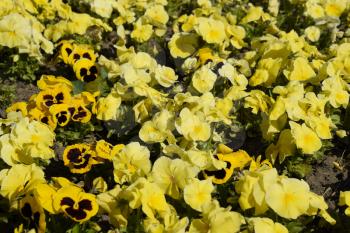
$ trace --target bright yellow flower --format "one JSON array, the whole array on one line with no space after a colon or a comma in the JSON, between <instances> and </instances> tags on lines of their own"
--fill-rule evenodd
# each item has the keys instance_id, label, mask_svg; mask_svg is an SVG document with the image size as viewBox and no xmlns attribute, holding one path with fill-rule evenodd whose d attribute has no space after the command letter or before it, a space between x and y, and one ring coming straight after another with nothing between
<instances>
[{"instance_id":1,"label":"bright yellow flower","mask_svg":"<svg viewBox=\"0 0 350 233\"><path fill-rule=\"evenodd\" d=\"M0 194L8 199L10 203L14 202L21 196L34 190L37 184L45 183L44 173L41 168L34 164L30 165L17 164L8 169L4 169L0 171Z\"/></svg>"},{"instance_id":2,"label":"bright yellow flower","mask_svg":"<svg viewBox=\"0 0 350 233\"><path fill-rule=\"evenodd\" d=\"M143 24L141 20L138 20L134 25L134 29L131 33L131 38L135 39L137 42L142 43L149 40L151 37L153 33L153 29L152 25L148 24Z\"/></svg>"},{"instance_id":3,"label":"bright yellow flower","mask_svg":"<svg viewBox=\"0 0 350 233\"><path fill-rule=\"evenodd\" d=\"M191 233L234 233L239 232L241 224L244 224L245 222L243 218L239 213L228 210L220 207L218 202L215 200L205 206L202 214L203 218L201 219L192 219L192 221L188 232Z\"/></svg>"},{"instance_id":4,"label":"bright yellow flower","mask_svg":"<svg viewBox=\"0 0 350 233\"><path fill-rule=\"evenodd\" d=\"M156 70L155 71L155 78L160 85L164 87L169 87L176 82L176 81L178 77L175 73L173 69L169 67L158 65Z\"/></svg>"},{"instance_id":5,"label":"bright yellow flower","mask_svg":"<svg viewBox=\"0 0 350 233\"><path fill-rule=\"evenodd\" d=\"M198 46L198 37L196 34L182 33L175 33L171 38L168 44L172 57L177 58L177 57L184 58L188 57L196 51L196 47Z\"/></svg>"},{"instance_id":6,"label":"bright yellow flower","mask_svg":"<svg viewBox=\"0 0 350 233\"><path fill-rule=\"evenodd\" d=\"M325 13L329 16L336 17L340 17L342 13L343 13L347 6L347 2L342 0L326 0L325 9Z\"/></svg>"},{"instance_id":7,"label":"bright yellow flower","mask_svg":"<svg viewBox=\"0 0 350 233\"><path fill-rule=\"evenodd\" d=\"M95 113L97 119L106 121L109 120L113 120L117 119L118 109L121 103L121 97L113 93L111 93L105 97L103 97L99 98L95 107L92 112Z\"/></svg>"},{"instance_id":8,"label":"bright yellow flower","mask_svg":"<svg viewBox=\"0 0 350 233\"><path fill-rule=\"evenodd\" d=\"M341 191L340 194L339 198L339 202L338 204L339 206L343 206L346 205L345 214L348 216L350 216L350 191Z\"/></svg>"},{"instance_id":9,"label":"bright yellow flower","mask_svg":"<svg viewBox=\"0 0 350 233\"><path fill-rule=\"evenodd\" d=\"M210 18L206 18L200 17L201 18L197 18L197 24L195 28L199 35L208 43L221 44L227 37L226 38L225 28L225 24L221 21Z\"/></svg>"},{"instance_id":10,"label":"bright yellow flower","mask_svg":"<svg viewBox=\"0 0 350 233\"><path fill-rule=\"evenodd\" d=\"M214 187L210 179L204 180L193 179L191 182L184 187L184 199L187 204L193 209L198 210L196 211L202 212L203 209L202 209L204 205L206 205L210 203L212 198L210 194L214 191Z\"/></svg>"},{"instance_id":11,"label":"bright yellow flower","mask_svg":"<svg viewBox=\"0 0 350 233\"><path fill-rule=\"evenodd\" d=\"M84 222L88 220L92 217L97 214L98 208L98 204L97 204L95 195L89 193L85 193L82 189L76 186L71 185L60 188L54 196L53 203L54 210L57 212L63 212L67 216L73 220L77 222Z\"/></svg>"},{"instance_id":12,"label":"bright yellow flower","mask_svg":"<svg viewBox=\"0 0 350 233\"><path fill-rule=\"evenodd\" d=\"M307 38L308 39L313 42L315 42L319 40L321 32L319 28L315 26L310 26L305 29L305 34Z\"/></svg>"},{"instance_id":13,"label":"bright yellow flower","mask_svg":"<svg viewBox=\"0 0 350 233\"><path fill-rule=\"evenodd\" d=\"M254 233L288 233L288 229L284 226L281 224L277 222L273 222L271 219L267 218L253 217L255 218L251 218L248 220L249 224L252 224L254 228Z\"/></svg>"},{"instance_id":14,"label":"bright yellow flower","mask_svg":"<svg viewBox=\"0 0 350 233\"><path fill-rule=\"evenodd\" d=\"M181 110L180 114L180 118L176 121L175 125L178 132L182 134L187 140L200 141L207 141L211 135L211 131L210 124L204 121L203 117L199 116L201 115L196 115L189 110L188 108L185 108Z\"/></svg>"},{"instance_id":15,"label":"bright yellow flower","mask_svg":"<svg viewBox=\"0 0 350 233\"><path fill-rule=\"evenodd\" d=\"M209 92L214 86L216 79L217 79L217 75L211 70L206 66L202 66L200 69L196 70L196 71L193 75L192 80L192 84L193 86L198 92L203 93Z\"/></svg>"},{"instance_id":16,"label":"bright yellow flower","mask_svg":"<svg viewBox=\"0 0 350 233\"><path fill-rule=\"evenodd\" d=\"M304 154L312 154L317 151L322 147L322 143L320 139L315 132L304 124L300 125L290 120L289 124L291 128L291 132L296 144L297 148L301 149Z\"/></svg>"},{"instance_id":17,"label":"bright yellow flower","mask_svg":"<svg viewBox=\"0 0 350 233\"><path fill-rule=\"evenodd\" d=\"M149 19L152 24L156 26L160 25L164 25L168 22L169 18L168 14L167 13L162 5L155 5L148 8L147 9L144 15Z\"/></svg>"},{"instance_id":18,"label":"bright yellow flower","mask_svg":"<svg viewBox=\"0 0 350 233\"><path fill-rule=\"evenodd\" d=\"M98 163L95 151L93 151L90 145L84 144L74 144L66 147L63 153L63 157L64 165L68 167L72 173L76 173L80 174L85 173L91 170L92 166L93 165Z\"/></svg>"},{"instance_id":19,"label":"bright yellow flower","mask_svg":"<svg viewBox=\"0 0 350 233\"><path fill-rule=\"evenodd\" d=\"M314 71L310 65L306 58L301 57L297 57L293 62L293 67L291 71L290 72L285 70L284 73L286 77L290 80L305 81L309 79L314 77L316 75Z\"/></svg>"},{"instance_id":20,"label":"bright yellow flower","mask_svg":"<svg viewBox=\"0 0 350 233\"><path fill-rule=\"evenodd\" d=\"M150 152L147 147L141 145L137 142L131 142L124 147L115 155L113 159L114 171L114 179L117 184L122 184L126 182L131 182L135 180L139 177L145 176L150 172L151 168L151 163L149 159L150 155Z\"/></svg>"},{"instance_id":21,"label":"bright yellow flower","mask_svg":"<svg viewBox=\"0 0 350 233\"><path fill-rule=\"evenodd\" d=\"M112 160L112 153L113 145L109 143L102 139L102 140L97 141L95 147L96 155L101 158L105 159Z\"/></svg>"},{"instance_id":22,"label":"bright yellow flower","mask_svg":"<svg viewBox=\"0 0 350 233\"><path fill-rule=\"evenodd\" d=\"M309 207L309 192L310 192L308 184L304 181L302 181L292 178L281 178L279 183L272 184L268 190L266 190L266 203L280 216L289 219L295 219L301 215L305 214Z\"/></svg>"},{"instance_id":23,"label":"bright yellow flower","mask_svg":"<svg viewBox=\"0 0 350 233\"><path fill-rule=\"evenodd\" d=\"M187 162L180 159L176 159L172 160L170 158L162 156L154 162L152 170L152 177L155 183L162 189L164 193L178 200L180 197L181 190L183 190L185 186L191 182L191 181L197 174L199 172L198 169Z\"/></svg>"}]
</instances>

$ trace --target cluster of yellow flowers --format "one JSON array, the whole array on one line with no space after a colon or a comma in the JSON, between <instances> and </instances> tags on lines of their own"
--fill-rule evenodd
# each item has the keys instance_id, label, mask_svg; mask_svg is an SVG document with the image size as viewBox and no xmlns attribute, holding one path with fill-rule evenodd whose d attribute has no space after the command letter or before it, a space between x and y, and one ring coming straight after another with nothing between
<instances>
[{"instance_id":1,"label":"cluster of yellow flowers","mask_svg":"<svg viewBox=\"0 0 350 233\"><path fill-rule=\"evenodd\" d=\"M190 4L185 13L173 19L168 11L170 1L93 0L83 1L88 13L75 13L69 4L62 0L5 0L0 5L0 44L41 59L57 49L58 55L51 60L64 62L55 65L73 69L75 76L42 75L36 84L40 90L26 102L18 102L7 108L7 118L0 119L0 157L6 164L0 172L0 195L9 200L11 210L19 212L37 232L45 232L50 219L59 213L79 223L95 221L97 229L102 216L108 216L110 228L129 229L133 218L148 233L207 233L211 232L230 233L287 233L289 229L284 224L301 216L320 216L331 224L336 224L323 197L312 192L305 181L280 175L274 166L293 156L311 156L322 149L324 140L349 136L349 129L334 120L334 113L340 119L349 108L350 77L350 32L341 31L342 16L349 18L350 0L287 0L288 4L302 9L302 16L312 21L303 29L285 30L279 22L283 1L275 0L263 1L254 5L244 0L236 0L237 6L233 7L232 1L197 0ZM69 127L70 121L79 124L100 122L106 131L114 125L131 123L136 133L126 139L112 138L109 131L98 134L92 142L79 141L65 143L63 154L54 154L55 135L61 127ZM237 122L245 123L254 117L255 132L266 145L263 156L251 157L242 146L234 146L235 135L226 136ZM68 39L74 34L84 35L90 26L102 28L97 36L100 40L107 31L116 31L116 57L104 56L100 49ZM331 31L329 39L335 44L326 49L319 49L323 32L326 28ZM339 205L346 205L345 214L350 215L350 192L340 192ZM47 168L54 158L58 170L66 168L68 175L61 174L52 176ZM163 52L152 46L160 40L169 56L163 60L158 56ZM102 81L109 85L108 93L98 91ZM150 47L147 52L140 49L142 44ZM223 188L229 193L224 197L220 196ZM22 224L14 232L24 232Z\"/></svg>"},{"instance_id":2,"label":"cluster of yellow flowers","mask_svg":"<svg viewBox=\"0 0 350 233\"><path fill-rule=\"evenodd\" d=\"M37 84L41 91L37 94L31 96L29 102L19 102L15 103L5 110L8 112L19 111L24 116L29 118L49 125L53 131L57 126L64 126L68 124L70 120L77 122L86 123L90 121L92 113L88 108L90 105L95 106L97 101L95 99L99 92L93 93L87 92L85 91L72 96L73 86L70 80L60 76L56 77L51 75L43 75Z\"/></svg>"}]
</instances>

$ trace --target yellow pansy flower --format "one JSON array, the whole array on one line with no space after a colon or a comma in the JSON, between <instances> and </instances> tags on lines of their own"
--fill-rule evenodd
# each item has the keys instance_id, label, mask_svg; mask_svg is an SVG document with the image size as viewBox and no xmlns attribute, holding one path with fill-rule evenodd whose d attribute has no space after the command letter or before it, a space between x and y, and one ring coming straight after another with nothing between
<instances>
[{"instance_id":1,"label":"yellow pansy flower","mask_svg":"<svg viewBox=\"0 0 350 233\"><path fill-rule=\"evenodd\" d=\"M50 89L54 89L61 86L61 85L65 87L63 88L69 92L72 92L73 88L73 84L67 79L61 76L45 75L43 75L39 78L41 79L37 81L37 85L39 89L44 90Z\"/></svg>"},{"instance_id":2,"label":"yellow pansy flower","mask_svg":"<svg viewBox=\"0 0 350 233\"><path fill-rule=\"evenodd\" d=\"M203 180L193 179L191 182L184 187L184 199L187 204L193 209L198 210L196 211L202 212L203 208L203 206L209 204L212 198L210 194L214 191L214 187L210 179Z\"/></svg>"},{"instance_id":3,"label":"yellow pansy flower","mask_svg":"<svg viewBox=\"0 0 350 233\"><path fill-rule=\"evenodd\" d=\"M229 209L221 208L217 200L215 200L210 203L204 206L202 216L204 216L200 219L192 219L192 220L188 233L207 233L212 232L219 233L217 232L224 233L235 233L239 232L241 224L244 224L245 222L244 218L238 212L229 211Z\"/></svg>"},{"instance_id":4,"label":"yellow pansy flower","mask_svg":"<svg viewBox=\"0 0 350 233\"><path fill-rule=\"evenodd\" d=\"M316 74L310 65L307 59L302 57L297 57L293 62L293 67L291 71L290 72L285 70L284 73L285 76L290 80L305 81L314 77Z\"/></svg>"},{"instance_id":5,"label":"yellow pansy flower","mask_svg":"<svg viewBox=\"0 0 350 233\"><path fill-rule=\"evenodd\" d=\"M305 34L306 38L313 42L315 42L319 40L321 32L319 28L315 26L310 26L305 29Z\"/></svg>"},{"instance_id":6,"label":"yellow pansy flower","mask_svg":"<svg viewBox=\"0 0 350 233\"><path fill-rule=\"evenodd\" d=\"M76 75L77 79L78 79L85 82L91 82L96 80L98 76L98 71L97 67L94 62L86 58L81 58L74 63L73 69Z\"/></svg>"},{"instance_id":7,"label":"yellow pansy flower","mask_svg":"<svg viewBox=\"0 0 350 233\"><path fill-rule=\"evenodd\" d=\"M151 163L149 159L150 155L150 152L147 147L141 145L137 142L132 142L119 149L118 147L117 153L113 156L114 176L115 183L122 184L126 182L131 182L135 180L139 177L145 176L150 172L151 168Z\"/></svg>"},{"instance_id":8,"label":"yellow pansy flower","mask_svg":"<svg viewBox=\"0 0 350 233\"><path fill-rule=\"evenodd\" d=\"M291 128L291 132L296 144L297 148L301 149L303 153L308 154L312 154L317 151L322 147L322 143L320 139L315 132L304 124L300 125L290 120L289 124Z\"/></svg>"},{"instance_id":9,"label":"yellow pansy flower","mask_svg":"<svg viewBox=\"0 0 350 233\"><path fill-rule=\"evenodd\" d=\"M178 77L175 73L173 69L169 67L158 65L156 70L155 71L155 78L160 85L164 87L169 87L176 82L176 81Z\"/></svg>"},{"instance_id":10,"label":"yellow pansy flower","mask_svg":"<svg viewBox=\"0 0 350 233\"><path fill-rule=\"evenodd\" d=\"M85 193L82 189L76 186L71 185L60 188L54 196L53 203L53 207L56 212L63 212L67 216L73 220L77 222L84 222L88 220L92 217L97 214L98 206L95 195L89 193Z\"/></svg>"},{"instance_id":11,"label":"yellow pansy flower","mask_svg":"<svg viewBox=\"0 0 350 233\"><path fill-rule=\"evenodd\" d=\"M13 111L17 112L21 112L23 117L28 115L27 104L26 102L16 102L6 109L6 113L12 112Z\"/></svg>"},{"instance_id":12,"label":"yellow pansy flower","mask_svg":"<svg viewBox=\"0 0 350 233\"><path fill-rule=\"evenodd\" d=\"M254 233L263 233L267 232L272 233L287 233L289 232L287 228L281 224L277 222L273 222L271 219L267 218L253 217L255 218L250 218L248 221L248 223L252 225L254 229Z\"/></svg>"},{"instance_id":13,"label":"yellow pansy flower","mask_svg":"<svg viewBox=\"0 0 350 233\"><path fill-rule=\"evenodd\" d=\"M280 216L289 219L295 219L301 215L305 214L309 207L309 186L305 181L301 181L293 178L282 178L279 183L272 184L268 190L266 190L266 203Z\"/></svg>"},{"instance_id":14,"label":"yellow pansy flower","mask_svg":"<svg viewBox=\"0 0 350 233\"><path fill-rule=\"evenodd\" d=\"M343 13L347 6L347 5L346 1L338 0L326 0L325 7L325 13L329 16L336 17L340 17L342 13Z\"/></svg>"},{"instance_id":15,"label":"yellow pansy flower","mask_svg":"<svg viewBox=\"0 0 350 233\"><path fill-rule=\"evenodd\" d=\"M65 148L63 154L63 161L65 166L68 166L71 172L80 174L85 173L91 170L92 166L93 165L98 163L97 159L96 161L96 156L95 151L93 151L90 145L84 144L73 144L75 145L70 145Z\"/></svg>"},{"instance_id":16,"label":"yellow pansy flower","mask_svg":"<svg viewBox=\"0 0 350 233\"><path fill-rule=\"evenodd\" d=\"M189 163L180 159L175 159L173 160L167 157L162 156L155 161L153 165L152 172L152 177L155 183L162 189L164 193L176 199L180 199L181 190L183 190L186 185L190 183L192 179L196 176L199 171L196 167L193 166Z\"/></svg>"},{"instance_id":17,"label":"yellow pansy flower","mask_svg":"<svg viewBox=\"0 0 350 233\"><path fill-rule=\"evenodd\" d=\"M121 103L121 97L113 93L111 93L104 97L99 98L96 104L97 105L93 107L93 113L96 114L96 118L100 120L105 120L105 121L109 120L113 120L117 119L118 109Z\"/></svg>"},{"instance_id":18,"label":"yellow pansy flower","mask_svg":"<svg viewBox=\"0 0 350 233\"><path fill-rule=\"evenodd\" d=\"M202 117L191 112L188 108L185 108L181 110L180 114L180 118L176 120L175 124L177 131L183 135L187 140L200 141L207 141L211 135L211 131L210 124L204 121L203 117Z\"/></svg>"},{"instance_id":19,"label":"yellow pansy flower","mask_svg":"<svg viewBox=\"0 0 350 233\"><path fill-rule=\"evenodd\" d=\"M168 44L170 51L172 57L177 58L177 57L184 58L188 57L196 51L196 47L198 46L198 37L196 34L190 33L175 33L171 38Z\"/></svg>"},{"instance_id":20,"label":"yellow pansy flower","mask_svg":"<svg viewBox=\"0 0 350 233\"><path fill-rule=\"evenodd\" d=\"M217 20L210 18L199 17L196 22L197 24L195 27L195 29L200 36L208 43L221 44L227 37L225 31L225 24L219 20Z\"/></svg>"},{"instance_id":21,"label":"yellow pansy flower","mask_svg":"<svg viewBox=\"0 0 350 233\"><path fill-rule=\"evenodd\" d=\"M41 168L34 164L29 165L19 164L15 164L9 169L2 169L0 172L0 194L4 197L8 199L10 203L14 202L21 196L34 190L36 186L41 183L45 183L44 173Z\"/></svg>"},{"instance_id":22,"label":"yellow pansy flower","mask_svg":"<svg viewBox=\"0 0 350 233\"><path fill-rule=\"evenodd\" d=\"M338 205L340 206L344 206L344 205L346 206L345 213L348 216L350 216L350 191L340 191L339 201Z\"/></svg>"},{"instance_id":23,"label":"yellow pansy flower","mask_svg":"<svg viewBox=\"0 0 350 233\"><path fill-rule=\"evenodd\" d=\"M152 24L156 26L160 25L164 25L168 22L169 18L168 14L167 13L162 5L156 5L149 7L145 12L144 16L148 18Z\"/></svg>"},{"instance_id":24,"label":"yellow pansy flower","mask_svg":"<svg viewBox=\"0 0 350 233\"><path fill-rule=\"evenodd\" d=\"M153 33L153 29L152 25L148 24L144 24L143 25L142 20L138 20L134 25L134 29L131 33L131 38L135 39L137 42L142 43L149 40L151 37Z\"/></svg>"},{"instance_id":25,"label":"yellow pansy flower","mask_svg":"<svg viewBox=\"0 0 350 233\"><path fill-rule=\"evenodd\" d=\"M198 92L203 93L209 92L209 91L213 89L217 76L213 71L206 66L203 66L194 72L192 79L192 84L193 86Z\"/></svg>"},{"instance_id":26,"label":"yellow pansy flower","mask_svg":"<svg viewBox=\"0 0 350 233\"><path fill-rule=\"evenodd\" d=\"M58 125L62 127L68 124L71 117L71 115L69 109L69 105L65 104L54 104L56 105L52 105L49 110L55 122L57 122Z\"/></svg>"},{"instance_id":27,"label":"yellow pansy flower","mask_svg":"<svg viewBox=\"0 0 350 233\"><path fill-rule=\"evenodd\" d=\"M42 206L38 203L37 198L31 195L27 194L19 200L19 205L18 207L22 216L29 221L32 225L36 226L37 233L45 233L46 231L46 227L45 214Z\"/></svg>"}]
</instances>

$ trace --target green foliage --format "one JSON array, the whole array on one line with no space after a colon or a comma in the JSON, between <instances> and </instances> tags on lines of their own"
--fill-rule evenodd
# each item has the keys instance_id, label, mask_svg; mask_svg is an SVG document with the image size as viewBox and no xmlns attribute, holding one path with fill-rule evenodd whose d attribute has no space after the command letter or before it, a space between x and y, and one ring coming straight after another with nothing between
<instances>
[{"instance_id":1,"label":"green foliage","mask_svg":"<svg viewBox=\"0 0 350 233\"><path fill-rule=\"evenodd\" d=\"M7 107L11 104L15 97L15 85L1 84L0 82L0 107L5 109Z\"/></svg>"},{"instance_id":2,"label":"green foliage","mask_svg":"<svg viewBox=\"0 0 350 233\"><path fill-rule=\"evenodd\" d=\"M36 73L40 70L40 65L37 59L29 56L26 54L20 54L14 49L10 49L6 47L0 47L0 58L1 56L0 65L0 71L1 75L0 79L5 80L11 80L16 81L20 80L28 82L33 82L38 79Z\"/></svg>"}]
</instances>

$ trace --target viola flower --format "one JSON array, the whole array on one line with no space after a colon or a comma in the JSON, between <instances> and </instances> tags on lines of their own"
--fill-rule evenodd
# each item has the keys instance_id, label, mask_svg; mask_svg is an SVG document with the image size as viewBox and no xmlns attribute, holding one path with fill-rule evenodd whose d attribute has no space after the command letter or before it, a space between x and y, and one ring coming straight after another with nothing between
<instances>
[{"instance_id":1,"label":"viola flower","mask_svg":"<svg viewBox=\"0 0 350 233\"><path fill-rule=\"evenodd\" d=\"M208 43L221 44L227 38L226 36L225 29L225 25L222 21L209 18L200 17L198 18L197 19L197 24L199 24L195 26L195 29L200 36Z\"/></svg>"},{"instance_id":2,"label":"viola flower","mask_svg":"<svg viewBox=\"0 0 350 233\"><path fill-rule=\"evenodd\" d=\"M194 167L189 163L180 159L175 159L173 160L167 157L163 156L154 162L152 170L152 177L154 181L164 192L166 194L178 200L180 197L181 190L183 190L186 185L190 183L193 178L199 173L198 168Z\"/></svg>"},{"instance_id":3,"label":"viola flower","mask_svg":"<svg viewBox=\"0 0 350 233\"><path fill-rule=\"evenodd\" d=\"M73 220L77 222L84 222L88 220L92 217L96 215L98 210L98 206L95 195L89 193L85 193L82 189L76 186L71 185L65 186L59 189L53 199L53 204L54 210L58 212L63 212L67 216Z\"/></svg>"},{"instance_id":4,"label":"viola flower","mask_svg":"<svg viewBox=\"0 0 350 233\"><path fill-rule=\"evenodd\" d=\"M6 113L12 112L13 111L17 112L21 112L24 117L28 115L27 104L26 102L16 102L6 109Z\"/></svg>"},{"instance_id":5,"label":"viola flower","mask_svg":"<svg viewBox=\"0 0 350 233\"><path fill-rule=\"evenodd\" d=\"M98 157L104 159L112 160L112 155L113 145L109 143L104 140L98 140L95 147L96 155Z\"/></svg>"},{"instance_id":6,"label":"viola flower","mask_svg":"<svg viewBox=\"0 0 350 233\"><path fill-rule=\"evenodd\" d=\"M340 194L339 198L339 202L338 205L340 206L344 206L344 205L346 206L345 213L348 216L350 216L350 191L341 191Z\"/></svg>"},{"instance_id":7,"label":"viola flower","mask_svg":"<svg viewBox=\"0 0 350 233\"><path fill-rule=\"evenodd\" d=\"M137 42L142 43L149 40L151 37L153 33L153 29L152 25L143 23L142 20L138 20L134 25L134 29L131 33L131 38L135 39Z\"/></svg>"},{"instance_id":8,"label":"viola flower","mask_svg":"<svg viewBox=\"0 0 350 233\"><path fill-rule=\"evenodd\" d=\"M2 169L0 172L0 194L8 199L11 203L16 202L19 197L34 190L37 184L45 183L44 173L41 168L34 164L29 165L19 164L15 164L9 169Z\"/></svg>"},{"instance_id":9,"label":"viola flower","mask_svg":"<svg viewBox=\"0 0 350 233\"><path fill-rule=\"evenodd\" d=\"M18 207L22 216L30 222L30 228L36 228L37 232L40 233L45 233L46 231L46 227L45 214L43 209L36 199L36 197L30 194L26 194L24 197L19 200L19 205Z\"/></svg>"},{"instance_id":10,"label":"viola flower","mask_svg":"<svg viewBox=\"0 0 350 233\"><path fill-rule=\"evenodd\" d=\"M188 233L217 233L217 232L224 233L236 233L240 231L240 226L245 223L243 216L236 212L231 211L227 208L221 208L217 200L215 200L210 203L204 206L202 216L204 216L200 219L193 218L189 229Z\"/></svg>"},{"instance_id":11,"label":"viola flower","mask_svg":"<svg viewBox=\"0 0 350 233\"><path fill-rule=\"evenodd\" d=\"M150 152L147 147L141 145L137 142L132 142L123 147L116 147L116 151L120 151L118 153L112 152L116 156L113 156L114 176L115 183L122 184L126 182L131 182L135 180L139 177L145 176L150 172L151 168L151 163L149 159L150 155Z\"/></svg>"},{"instance_id":12,"label":"viola flower","mask_svg":"<svg viewBox=\"0 0 350 233\"><path fill-rule=\"evenodd\" d=\"M212 199L211 194L214 190L214 187L210 179L203 180L193 179L192 182L191 182L184 187L184 199L185 201L191 208L200 212L202 212L204 206L210 203Z\"/></svg>"},{"instance_id":13,"label":"viola flower","mask_svg":"<svg viewBox=\"0 0 350 233\"><path fill-rule=\"evenodd\" d=\"M272 208L279 216L289 219L295 219L301 215L305 214L309 207L309 192L310 192L308 184L304 181L293 178L281 178L280 182L271 185L269 189L265 190L266 194L266 198L265 199L268 206Z\"/></svg>"},{"instance_id":14,"label":"viola flower","mask_svg":"<svg viewBox=\"0 0 350 233\"><path fill-rule=\"evenodd\" d=\"M197 115L191 112L188 108L183 108L180 113L180 117L175 123L176 128L178 132L182 134L187 140L200 141L206 141L210 138L211 132L210 124L206 122L201 118L204 116Z\"/></svg>"},{"instance_id":15,"label":"viola flower","mask_svg":"<svg viewBox=\"0 0 350 233\"><path fill-rule=\"evenodd\" d=\"M24 118L16 124L13 128L10 135L10 139L18 146L21 152L30 157L33 158L49 159L54 157L55 155L54 151L51 148L54 143L55 135L51 128L47 125L37 121L33 120L31 122L28 118Z\"/></svg>"},{"instance_id":16,"label":"viola flower","mask_svg":"<svg viewBox=\"0 0 350 233\"><path fill-rule=\"evenodd\" d=\"M61 76L46 75L42 75L40 79L40 80L37 81L37 85L39 89L44 90L50 89L54 89L61 86L64 86L64 89L67 89L70 93L73 89L73 84L67 79Z\"/></svg>"},{"instance_id":17,"label":"viola flower","mask_svg":"<svg viewBox=\"0 0 350 233\"><path fill-rule=\"evenodd\" d=\"M254 230L255 233L262 233L266 232L273 233L288 233L288 229L284 226L281 224L277 222L273 222L271 219L267 218L253 217L255 218L250 218L248 221L249 224L253 226Z\"/></svg>"},{"instance_id":18,"label":"viola flower","mask_svg":"<svg viewBox=\"0 0 350 233\"><path fill-rule=\"evenodd\" d=\"M69 89L65 86L56 86L55 88L51 89L44 90L39 93L36 98L36 105L45 108L49 108L53 105L56 104L69 103L69 102L71 98L70 89Z\"/></svg>"},{"instance_id":19,"label":"viola flower","mask_svg":"<svg viewBox=\"0 0 350 233\"><path fill-rule=\"evenodd\" d=\"M210 69L206 66L202 66L202 67L194 72L192 79L192 84L195 89L202 94L208 92L213 89L215 83L217 79L217 75Z\"/></svg>"},{"instance_id":20,"label":"viola flower","mask_svg":"<svg viewBox=\"0 0 350 233\"><path fill-rule=\"evenodd\" d=\"M170 40L168 44L169 49L170 49L171 56L174 58L180 57L181 58L186 58L195 53L197 47L199 42L199 38L196 34L182 33L175 33Z\"/></svg>"},{"instance_id":21,"label":"viola flower","mask_svg":"<svg viewBox=\"0 0 350 233\"><path fill-rule=\"evenodd\" d=\"M69 106L66 104L56 104L52 106L51 106L49 110L55 122L57 122L58 125L62 127L68 124L71 117L69 109Z\"/></svg>"},{"instance_id":22,"label":"viola flower","mask_svg":"<svg viewBox=\"0 0 350 233\"><path fill-rule=\"evenodd\" d=\"M116 94L111 92L110 94L105 97L103 97L99 98L96 104L93 108L92 110L94 114L96 114L97 119L106 121L109 120L115 120L117 117L118 110L121 103L121 97Z\"/></svg>"},{"instance_id":23,"label":"viola flower","mask_svg":"<svg viewBox=\"0 0 350 233\"><path fill-rule=\"evenodd\" d=\"M83 105L79 105L81 106L73 106L68 108L69 112L70 112L71 118L72 120L77 122L86 123L90 121L92 115L90 111Z\"/></svg>"},{"instance_id":24,"label":"viola flower","mask_svg":"<svg viewBox=\"0 0 350 233\"><path fill-rule=\"evenodd\" d=\"M74 63L73 69L76 75L77 79L78 79L85 82L91 82L97 79L98 74L98 70L97 67L94 62L86 58L81 58L83 59L80 59Z\"/></svg>"},{"instance_id":25,"label":"viola flower","mask_svg":"<svg viewBox=\"0 0 350 233\"><path fill-rule=\"evenodd\" d=\"M96 55L95 55L93 50L91 49L86 45L73 45L73 50L70 54L68 58L68 64L69 64L74 67L75 63L82 59L86 59L92 61L90 62L95 63L96 59Z\"/></svg>"},{"instance_id":26,"label":"viola flower","mask_svg":"<svg viewBox=\"0 0 350 233\"><path fill-rule=\"evenodd\" d=\"M32 119L43 123L49 125L52 130L54 130L55 129L57 125L57 121L54 120L54 119L48 110L46 109L43 110L36 107L31 109L30 108L28 116Z\"/></svg>"},{"instance_id":27,"label":"viola flower","mask_svg":"<svg viewBox=\"0 0 350 233\"><path fill-rule=\"evenodd\" d=\"M217 170L204 170L204 176L207 178L212 178L212 182L216 184L222 184L227 182L231 177L235 169L239 168L238 169L242 170L246 164L252 160L250 156L244 150L240 150L236 152L235 152L230 148L220 143L216 157L218 159L221 161L225 162L226 166L224 168Z\"/></svg>"},{"instance_id":28,"label":"viola flower","mask_svg":"<svg viewBox=\"0 0 350 233\"><path fill-rule=\"evenodd\" d=\"M69 64L69 58L72 53L74 49L73 43L72 45L69 41L61 41L60 44L59 52L59 56L63 61L65 64Z\"/></svg>"},{"instance_id":29,"label":"viola flower","mask_svg":"<svg viewBox=\"0 0 350 233\"><path fill-rule=\"evenodd\" d=\"M75 145L70 145L66 147L63 153L63 157L64 165L69 167L70 171L73 173L78 173L80 174L85 173L91 170L92 166L93 165L98 163L96 159L96 155L94 151L92 149L90 145L84 144L73 144Z\"/></svg>"},{"instance_id":30,"label":"viola flower","mask_svg":"<svg viewBox=\"0 0 350 233\"><path fill-rule=\"evenodd\" d=\"M315 132L304 124L300 125L290 120L289 124L291 128L291 133L295 141L297 148L301 149L303 153L308 154L312 154L317 151L322 147L322 143L320 139Z\"/></svg>"}]
</instances>

